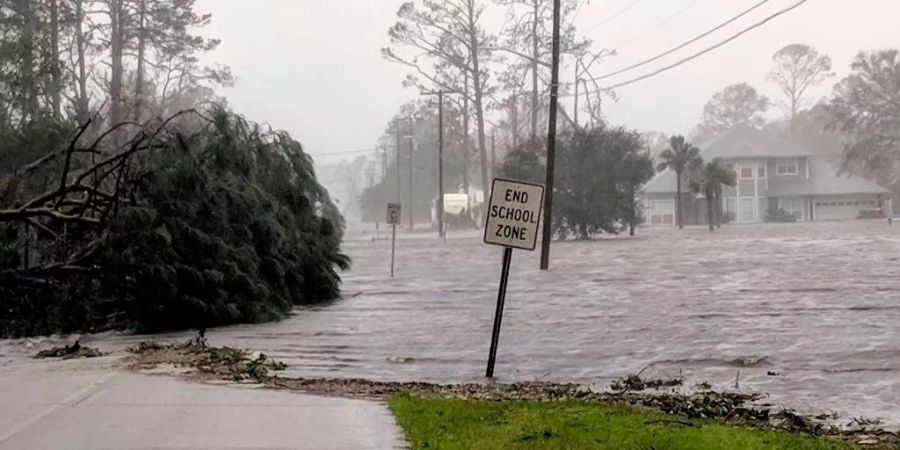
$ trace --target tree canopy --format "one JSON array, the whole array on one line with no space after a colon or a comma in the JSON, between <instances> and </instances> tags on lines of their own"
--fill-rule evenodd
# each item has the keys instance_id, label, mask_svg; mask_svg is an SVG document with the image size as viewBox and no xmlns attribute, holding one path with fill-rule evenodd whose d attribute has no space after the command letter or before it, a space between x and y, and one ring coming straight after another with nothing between
<instances>
[{"instance_id":1,"label":"tree canopy","mask_svg":"<svg viewBox=\"0 0 900 450\"><path fill-rule=\"evenodd\" d=\"M311 161L299 144L284 132L264 131L259 126L221 108L184 112L158 125L138 128L121 148L112 147L108 138L82 147L78 135L54 157L67 162L79 153L92 153L102 148L107 158L84 167L70 169L68 164L52 164L46 156L28 167L51 165L53 188L0 205L0 320L0 334L9 335L115 328L149 331L270 320L283 316L293 305L310 304L337 297L339 290L338 268L346 268L350 260L340 252L343 222L325 190L317 183ZM25 185L38 181L13 177Z\"/></svg>"},{"instance_id":2,"label":"tree canopy","mask_svg":"<svg viewBox=\"0 0 900 450\"><path fill-rule=\"evenodd\" d=\"M851 65L852 72L835 86L833 97L827 108L835 119L835 126L844 133L846 140L844 159L844 169L859 169L874 175L879 181L896 189L900 187L900 124L900 53L896 50L886 50L858 54Z\"/></svg>"},{"instance_id":3,"label":"tree canopy","mask_svg":"<svg viewBox=\"0 0 900 450\"><path fill-rule=\"evenodd\" d=\"M830 57L819 53L815 48L805 44L792 44L782 48L773 55L773 60L775 65L769 74L768 78L777 85L786 98L785 107L789 113L792 126L803 104L803 97L808 89L823 82L835 74L831 71L832 63Z\"/></svg>"},{"instance_id":4,"label":"tree canopy","mask_svg":"<svg viewBox=\"0 0 900 450\"><path fill-rule=\"evenodd\" d=\"M573 236L579 239L588 239L596 233L616 234L640 221L641 217L637 197L637 189L653 177L653 164L640 133L622 127L612 128L603 126L585 130L578 130L561 138L557 164L557 174L553 226L554 232L561 238Z\"/></svg>"},{"instance_id":5,"label":"tree canopy","mask_svg":"<svg viewBox=\"0 0 900 450\"><path fill-rule=\"evenodd\" d=\"M737 125L744 124L759 127L766 123L763 115L768 109L771 101L765 96L758 93L756 89L746 83L739 83L725 87L721 92L714 95L710 101L705 105L699 130L702 136L710 136L730 129Z\"/></svg>"}]
</instances>

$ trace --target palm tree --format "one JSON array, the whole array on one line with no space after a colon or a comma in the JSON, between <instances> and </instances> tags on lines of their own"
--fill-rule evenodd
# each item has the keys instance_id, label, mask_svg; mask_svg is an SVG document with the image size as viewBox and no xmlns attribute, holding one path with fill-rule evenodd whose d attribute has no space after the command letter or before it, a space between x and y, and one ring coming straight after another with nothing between
<instances>
[{"instance_id":1,"label":"palm tree","mask_svg":"<svg viewBox=\"0 0 900 450\"><path fill-rule=\"evenodd\" d=\"M660 153L659 157L661 160L657 168L659 172L669 168L676 174L676 222L680 230L683 228L682 189L682 182L685 172L692 167L702 165L702 159L699 148L686 141L685 137L681 135L677 135L670 138L670 148Z\"/></svg>"},{"instance_id":2,"label":"palm tree","mask_svg":"<svg viewBox=\"0 0 900 450\"><path fill-rule=\"evenodd\" d=\"M716 206L717 202L721 202L721 197L722 185L734 187L737 182L737 176L734 170L729 166L722 162L721 158L716 158L704 165L702 163L697 165L691 176L690 185L691 190L696 193L703 193L707 201L707 210L709 230L713 232L717 223L716 216Z\"/></svg>"}]
</instances>

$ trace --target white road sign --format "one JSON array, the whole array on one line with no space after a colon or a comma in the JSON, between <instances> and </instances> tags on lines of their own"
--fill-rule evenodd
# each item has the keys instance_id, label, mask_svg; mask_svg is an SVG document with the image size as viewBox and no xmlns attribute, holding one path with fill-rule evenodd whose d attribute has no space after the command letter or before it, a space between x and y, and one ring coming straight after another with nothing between
<instances>
[{"instance_id":1,"label":"white road sign","mask_svg":"<svg viewBox=\"0 0 900 450\"><path fill-rule=\"evenodd\" d=\"M485 231L484 242L488 244L533 251L535 249L543 201L544 187L540 185L501 179L494 179L493 181Z\"/></svg>"},{"instance_id":2,"label":"white road sign","mask_svg":"<svg viewBox=\"0 0 900 450\"><path fill-rule=\"evenodd\" d=\"M400 223L401 217L401 203L388 203L387 208L386 223L392 225L396 225Z\"/></svg>"}]
</instances>

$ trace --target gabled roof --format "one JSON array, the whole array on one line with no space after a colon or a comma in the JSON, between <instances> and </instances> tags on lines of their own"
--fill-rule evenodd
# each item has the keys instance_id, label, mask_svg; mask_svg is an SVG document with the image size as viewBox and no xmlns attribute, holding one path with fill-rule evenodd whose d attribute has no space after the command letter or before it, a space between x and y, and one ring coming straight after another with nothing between
<instances>
[{"instance_id":1,"label":"gabled roof","mask_svg":"<svg viewBox=\"0 0 900 450\"><path fill-rule=\"evenodd\" d=\"M701 148L701 153L705 160L711 160L716 157L727 159L778 158L803 157L815 156L814 153L798 145L748 125L738 125L717 137Z\"/></svg>"},{"instance_id":2,"label":"gabled roof","mask_svg":"<svg viewBox=\"0 0 900 450\"><path fill-rule=\"evenodd\" d=\"M818 156L798 145L747 125L740 125L714 139L700 151L704 159L708 161L716 157L727 159L780 158L806 157L810 165L810 179L786 179L770 183L769 196L798 196L868 194L889 194L890 191L873 182L855 175L838 175L838 164ZM666 170L656 175L645 187L644 192L648 194L667 194L676 192L676 177L674 171ZM688 191L686 184L682 190Z\"/></svg>"},{"instance_id":3,"label":"gabled roof","mask_svg":"<svg viewBox=\"0 0 900 450\"><path fill-rule=\"evenodd\" d=\"M809 158L810 170L810 180L803 179L780 182L777 187L772 185L768 195L777 196L811 196L834 195L865 194L891 194L890 190L884 188L873 182L852 174L846 174L838 175L838 165L820 157Z\"/></svg>"},{"instance_id":4,"label":"gabled roof","mask_svg":"<svg viewBox=\"0 0 900 450\"><path fill-rule=\"evenodd\" d=\"M644 193L655 194L676 193L676 176L674 171L667 169L664 171L659 173L644 186ZM683 186L683 190L688 191L687 186Z\"/></svg>"}]
</instances>

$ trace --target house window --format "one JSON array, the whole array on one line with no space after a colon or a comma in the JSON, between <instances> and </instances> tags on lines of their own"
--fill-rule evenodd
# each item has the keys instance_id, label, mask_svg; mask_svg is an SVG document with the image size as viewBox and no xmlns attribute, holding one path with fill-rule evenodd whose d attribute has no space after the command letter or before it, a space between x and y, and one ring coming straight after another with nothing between
<instances>
[{"instance_id":1,"label":"house window","mask_svg":"<svg viewBox=\"0 0 900 450\"><path fill-rule=\"evenodd\" d=\"M804 211L804 202L802 198L784 198L779 200L779 208L785 212L791 214L798 220L805 220Z\"/></svg>"},{"instance_id":2,"label":"house window","mask_svg":"<svg viewBox=\"0 0 900 450\"><path fill-rule=\"evenodd\" d=\"M740 179L745 180L753 179L753 168L751 167L741 167L740 170Z\"/></svg>"},{"instance_id":3,"label":"house window","mask_svg":"<svg viewBox=\"0 0 900 450\"><path fill-rule=\"evenodd\" d=\"M762 166L758 167L758 176L756 176L760 179L766 179L766 168L765 166Z\"/></svg>"},{"instance_id":4,"label":"house window","mask_svg":"<svg viewBox=\"0 0 900 450\"><path fill-rule=\"evenodd\" d=\"M795 159L791 160L786 160L778 161L776 165L776 171L777 175L798 175L798 161Z\"/></svg>"}]
</instances>

